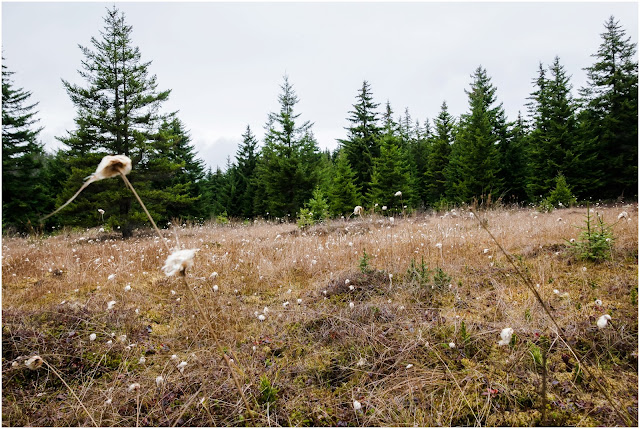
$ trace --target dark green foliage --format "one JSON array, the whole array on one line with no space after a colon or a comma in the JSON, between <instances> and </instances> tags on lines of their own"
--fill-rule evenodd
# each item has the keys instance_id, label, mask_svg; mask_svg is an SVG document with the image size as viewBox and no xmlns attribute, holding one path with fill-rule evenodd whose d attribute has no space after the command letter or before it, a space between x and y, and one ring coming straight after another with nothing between
<instances>
[{"instance_id":1,"label":"dark green foliage","mask_svg":"<svg viewBox=\"0 0 640 429\"><path fill-rule=\"evenodd\" d=\"M370 255L366 254L366 250L363 250L363 255L359 263L359 267L362 273L365 274L372 272L369 262L370 260Z\"/></svg>"},{"instance_id":2,"label":"dark green foliage","mask_svg":"<svg viewBox=\"0 0 640 429\"><path fill-rule=\"evenodd\" d=\"M551 192L546 199L549 204L555 207L560 207L561 205L565 207L570 207L576 203L576 199L573 195L568 185L567 185L565 177L560 173L556 178L556 186Z\"/></svg>"},{"instance_id":3,"label":"dark green foliage","mask_svg":"<svg viewBox=\"0 0 640 429\"><path fill-rule=\"evenodd\" d=\"M133 46L131 39L132 27L125 23L124 15L115 8L108 10L101 39L91 38L93 49L81 47L84 58L80 74L86 81L86 87L63 81L66 90L77 109L76 129L60 139L68 148L66 156L67 168L72 171L56 203L63 203L82 183L82 179L92 173L102 157L111 154L122 154L130 157L134 166L129 178L158 224L174 216L197 216L199 212L197 202L201 191L196 184L202 173L202 167L189 144L189 138L181 123L174 116L159 114L160 105L168 98L170 91L157 91L156 76L149 76L149 62L142 62L139 49ZM133 227L147 223L145 214L120 180L111 179L98 182L88 187L73 204L59 214L66 225L96 226L95 214L101 207L105 212L105 221L116 229L120 229L124 237L131 236Z\"/></svg>"},{"instance_id":4,"label":"dark green foliage","mask_svg":"<svg viewBox=\"0 0 640 429\"><path fill-rule=\"evenodd\" d=\"M298 101L297 97L286 76L281 87L282 92L279 96L280 112L270 114L266 127L265 142L257 168L257 179L263 189L257 190L256 199L259 191L263 191L266 211L272 216L282 217L294 215L311 196L312 192L318 181L318 166L320 159L319 150L311 129L312 124L308 121L298 126L296 120L300 114L294 114L294 108Z\"/></svg>"},{"instance_id":5,"label":"dark green foliage","mask_svg":"<svg viewBox=\"0 0 640 429\"><path fill-rule=\"evenodd\" d=\"M638 118L638 64L635 58L636 46L612 15L605 24L606 31L601 34L602 42L597 53L593 55L597 61L591 66L586 68L587 76L587 86L581 89L580 94L585 107L580 118L585 124L585 141L594 146L591 150L598 155L594 167L600 174L600 182L591 184L598 186L591 190L592 195L596 193L606 198L615 198L624 194L629 197L637 196L638 184L638 136L637 132Z\"/></svg>"},{"instance_id":6,"label":"dark green foliage","mask_svg":"<svg viewBox=\"0 0 640 429\"><path fill-rule=\"evenodd\" d=\"M15 88L10 78L12 74L3 63L2 68L2 225L4 229L11 227L21 231L25 231L38 224L37 219L51 208L50 201L47 197L47 188L44 171L45 155L42 144L36 140L41 129L36 127L37 121L35 108L38 103L30 103L31 93L21 88Z\"/></svg>"},{"instance_id":7,"label":"dark green foliage","mask_svg":"<svg viewBox=\"0 0 640 429\"><path fill-rule=\"evenodd\" d=\"M603 261L610 258L613 244L615 240L612 230L612 225L605 223L601 216L596 211L595 218L595 223L588 205L587 206L587 213L584 227L581 227L582 231L578 240L569 243L575 256L579 260L585 260L597 262Z\"/></svg>"},{"instance_id":8,"label":"dark green foliage","mask_svg":"<svg viewBox=\"0 0 640 429\"><path fill-rule=\"evenodd\" d=\"M390 134L385 134L382 139L380 149L381 153L380 157L375 159L371 185L367 198L372 206L377 203L380 206L387 206L390 212L397 211L402 211L402 202L399 198L395 197L396 192L400 191L405 200L410 198L410 191L409 187L410 181L409 170L404 157L396 142L396 138Z\"/></svg>"},{"instance_id":9,"label":"dark green foliage","mask_svg":"<svg viewBox=\"0 0 640 429\"><path fill-rule=\"evenodd\" d=\"M424 174L425 186L426 202L432 206L438 202L445 195L446 189L446 180L445 171L449 163L449 159L451 151L451 146L454 140L455 120L449 113L447 103L443 102L441 107L441 111L435 120L435 131L433 136L429 154L427 160L426 170Z\"/></svg>"},{"instance_id":10,"label":"dark green foliage","mask_svg":"<svg viewBox=\"0 0 640 429\"><path fill-rule=\"evenodd\" d=\"M577 178L581 175L581 150L575 113L576 106L571 97L569 79L557 56L548 70L550 76L540 63L538 77L535 82L536 90L531 94L530 113L532 117L532 129L528 139L528 156L529 160L528 191L530 198L535 200L541 195L546 195L553 188L556 176L561 172L565 175L569 184L579 183Z\"/></svg>"},{"instance_id":11,"label":"dark green foliage","mask_svg":"<svg viewBox=\"0 0 640 429\"><path fill-rule=\"evenodd\" d=\"M335 216L348 215L353 212L354 208L358 203L358 190L355 184L355 175L352 170L346 155L343 151L340 151L333 170L333 178L331 186L328 193L329 201L329 208L331 215Z\"/></svg>"},{"instance_id":12,"label":"dark green foliage","mask_svg":"<svg viewBox=\"0 0 640 429\"><path fill-rule=\"evenodd\" d=\"M452 278L443 270L439 267L434 269L433 282L435 289L442 290L446 289L450 283Z\"/></svg>"},{"instance_id":13,"label":"dark green foliage","mask_svg":"<svg viewBox=\"0 0 640 429\"><path fill-rule=\"evenodd\" d=\"M347 138L339 141L355 176L354 183L363 195L367 195L370 185L374 159L380 155L379 140L381 132L378 123L379 118L376 110L379 104L373 102L370 84L365 80L358 94L356 104L352 105L354 110L349 111L350 116L346 119L352 124L347 128Z\"/></svg>"},{"instance_id":14,"label":"dark green foliage","mask_svg":"<svg viewBox=\"0 0 640 429\"><path fill-rule=\"evenodd\" d=\"M407 276L410 281L414 281L423 286L427 285L430 281L431 271L425 263L424 260L424 256L422 256L420 266L416 262L412 257L409 268L407 270Z\"/></svg>"},{"instance_id":15,"label":"dark green foliage","mask_svg":"<svg viewBox=\"0 0 640 429\"><path fill-rule=\"evenodd\" d=\"M236 153L237 176L238 178L237 191L240 196L239 207L239 215L246 218L252 218L254 215L255 181L256 179L255 174L258 157L258 142L248 125L245 132L242 136L243 140Z\"/></svg>"},{"instance_id":16,"label":"dark green foliage","mask_svg":"<svg viewBox=\"0 0 640 429\"><path fill-rule=\"evenodd\" d=\"M448 197L452 200L460 202L467 202L475 197L480 198L499 191L502 187L500 176L499 154L496 145L500 143L502 133L504 112L501 104L494 107L496 89L491 83L485 69L478 67L472 76L473 80L470 91L466 91L469 98L470 113L462 115L459 130L453 145L449 163L446 174L448 185Z\"/></svg>"},{"instance_id":17,"label":"dark green foliage","mask_svg":"<svg viewBox=\"0 0 640 429\"><path fill-rule=\"evenodd\" d=\"M510 202L522 202L527 200L527 193L526 189L527 181L527 161L526 144L527 128L522 117L519 113L517 119L512 125L509 131L508 136L499 146L501 175L504 185L503 193L506 200Z\"/></svg>"}]
</instances>

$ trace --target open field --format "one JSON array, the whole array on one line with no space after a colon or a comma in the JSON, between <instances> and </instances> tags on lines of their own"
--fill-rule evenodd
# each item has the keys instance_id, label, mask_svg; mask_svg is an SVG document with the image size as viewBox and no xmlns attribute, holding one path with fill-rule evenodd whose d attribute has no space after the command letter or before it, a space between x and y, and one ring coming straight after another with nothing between
<instances>
[{"instance_id":1,"label":"open field","mask_svg":"<svg viewBox=\"0 0 640 429\"><path fill-rule=\"evenodd\" d=\"M166 277L161 269L168 252L151 231L125 241L97 230L64 233L45 239L3 238L2 265L2 410L4 426L93 426L92 419L100 426L305 426L366 426L545 425L608 426L629 424L618 415L575 358L505 256L469 212L462 210L453 215L441 213L391 219L375 216L314 226L302 233L294 224L273 224L182 226L163 231L171 246L200 249L185 277ZM612 259L599 263L577 261L565 240L578 239L587 211L582 207L543 213L522 209L481 212L498 241L516 258L563 329L568 342L611 395L622 416L638 413L638 209L632 205L596 209L613 228ZM542 366L535 361L536 350L547 351L546 421L542 422ZM252 421L218 346L235 362L231 365L254 412ZM213 326L213 333L202 320L188 287L192 287ZM35 370L26 369L23 361L37 353L48 363ZM500 332L508 326L515 331L510 345L499 346ZM599 330L595 320L610 313L611 323ZM75 398L50 368L54 367L79 398ZM623 210L630 216L617 222Z\"/></svg>"}]
</instances>

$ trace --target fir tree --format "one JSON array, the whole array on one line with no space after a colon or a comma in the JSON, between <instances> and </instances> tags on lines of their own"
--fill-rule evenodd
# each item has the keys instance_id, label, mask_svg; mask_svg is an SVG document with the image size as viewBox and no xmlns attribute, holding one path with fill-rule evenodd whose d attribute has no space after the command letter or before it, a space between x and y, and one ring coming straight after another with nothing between
<instances>
[{"instance_id":1,"label":"fir tree","mask_svg":"<svg viewBox=\"0 0 640 429\"><path fill-rule=\"evenodd\" d=\"M328 193L330 214L333 216L347 215L353 212L354 207L359 204L358 196L359 192L355 184L355 174L352 169L345 153L341 151L338 156L333 171L333 178L331 186Z\"/></svg>"},{"instance_id":2,"label":"fir tree","mask_svg":"<svg viewBox=\"0 0 640 429\"><path fill-rule=\"evenodd\" d=\"M585 69L587 73L587 86L581 89L580 93L584 107L581 118L586 128L584 137L587 148L598 154L598 159L594 167L601 172L601 183L594 183L595 191L604 198L615 198L624 194L632 197L637 195L638 183L638 136L637 132L638 120L638 64L635 58L636 46L612 15L605 24L606 31L601 34L602 42L597 53L591 56L596 58L596 63Z\"/></svg>"},{"instance_id":3,"label":"fir tree","mask_svg":"<svg viewBox=\"0 0 640 429\"><path fill-rule=\"evenodd\" d=\"M527 164L526 147L527 127L519 111L516 121L510 128L508 138L500 146L500 160L502 176L505 186L504 194L509 201L514 203L527 201L527 192L526 188L527 180Z\"/></svg>"},{"instance_id":4,"label":"fir tree","mask_svg":"<svg viewBox=\"0 0 640 429\"><path fill-rule=\"evenodd\" d=\"M473 198L483 198L496 193L501 189L500 176L499 155L496 146L500 141L501 135L503 112L501 103L494 107L496 90L486 72L482 67L478 67L472 76L473 80L470 91L465 91L469 98L470 113L461 116L460 128L453 145L447 172L448 194L449 198L455 201L469 201Z\"/></svg>"},{"instance_id":5,"label":"fir tree","mask_svg":"<svg viewBox=\"0 0 640 429\"><path fill-rule=\"evenodd\" d=\"M155 150L150 153L148 161L141 162L140 167L145 166L149 174L152 189L160 191L166 191L179 194L181 198L153 198L160 204L166 204L164 218L185 218L192 219L203 215L200 194L202 193L201 182L204 176L204 169L203 162L197 158L195 150L191 143L191 139L183 124L179 119L174 117L170 121L164 120L152 142ZM160 171L165 174L155 174Z\"/></svg>"},{"instance_id":6,"label":"fir tree","mask_svg":"<svg viewBox=\"0 0 640 429\"><path fill-rule=\"evenodd\" d=\"M447 103L443 102L439 113L435 120L435 132L427 161L427 166L424 175L425 182L426 200L427 204L433 205L437 203L445 196L446 188L446 180L445 171L449 163L449 159L454 138L455 120L449 113Z\"/></svg>"},{"instance_id":7,"label":"fir tree","mask_svg":"<svg viewBox=\"0 0 640 429\"><path fill-rule=\"evenodd\" d=\"M310 198L318 180L317 168L320 156L318 147L311 129L312 125L309 120L297 126L296 121L300 115L293 112L298 100L294 90L285 76L279 97L280 107L280 112L270 114L266 127L265 144L261 152L262 156L258 168L258 180L262 183L267 209L272 216L282 217L287 216L294 216L303 205Z\"/></svg>"},{"instance_id":8,"label":"fir tree","mask_svg":"<svg viewBox=\"0 0 640 429\"><path fill-rule=\"evenodd\" d=\"M35 115L39 112L34 110L38 103L30 103L31 92L15 87L10 77L13 73L3 64L2 70L2 228L14 227L21 231L27 230L30 225L35 225L39 215L49 210L51 205L47 195L46 183L44 179L43 161L45 156L43 145L36 140L42 128L37 127L38 120Z\"/></svg>"},{"instance_id":9,"label":"fir tree","mask_svg":"<svg viewBox=\"0 0 640 429\"><path fill-rule=\"evenodd\" d=\"M251 219L254 215L255 180L255 174L258 157L258 142L248 125L245 132L242 136L243 140L236 153L236 160L238 180L237 189L240 196L240 216Z\"/></svg>"},{"instance_id":10,"label":"fir tree","mask_svg":"<svg viewBox=\"0 0 640 429\"><path fill-rule=\"evenodd\" d=\"M364 81L353 106L353 110L349 112L350 116L346 119L350 122L350 126L346 128L347 132L347 138L339 141L355 174L355 185L364 195L368 191L373 167L373 159L380 155L379 143L380 131L378 114L376 110L379 104L373 102L370 84Z\"/></svg>"},{"instance_id":11,"label":"fir tree","mask_svg":"<svg viewBox=\"0 0 640 429\"><path fill-rule=\"evenodd\" d=\"M559 173L563 173L571 185L578 182L580 174L585 173L579 168L580 154L576 116L576 107L571 97L569 79L557 56L549 69L549 78L541 63L539 67L539 75L535 82L537 87L530 97L532 101L529 105L532 118L532 130L528 138L529 164L528 183L527 187L530 198L535 199L547 194L555 185L555 178Z\"/></svg>"},{"instance_id":12,"label":"fir tree","mask_svg":"<svg viewBox=\"0 0 640 429\"><path fill-rule=\"evenodd\" d=\"M159 110L162 103L168 98L170 91L157 91L156 76L149 76L150 62L142 62L139 49L131 43L132 26L126 24L124 15L115 8L107 10L104 29L100 39L91 38L92 49L80 46L85 59L79 72L86 82L86 87L63 81L66 90L77 109L76 129L60 139L68 148L68 167L72 172L58 200L63 202L94 169L103 156L109 154L123 154L132 159L133 169L129 177L157 221L165 221L185 210L196 203L195 191L189 177L196 178L203 173L194 158L186 134L173 115L162 115ZM99 207L106 210L105 219L113 228L120 228L124 237L131 236L133 226L146 223L144 214L131 194L120 181L101 181L88 189L67 209L61 213L66 224L89 226L95 225L95 213Z\"/></svg>"},{"instance_id":13,"label":"fir tree","mask_svg":"<svg viewBox=\"0 0 640 429\"><path fill-rule=\"evenodd\" d=\"M401 202L395 195L398 191L402 192L402 200L411 200L409 168L393 134L386 134L382 137L380 149L381 152L380 157L375 159L370 190L367 195L369 201L371 205L387 206L391 210L402 211Z\"/></svg>"}]
</instances>

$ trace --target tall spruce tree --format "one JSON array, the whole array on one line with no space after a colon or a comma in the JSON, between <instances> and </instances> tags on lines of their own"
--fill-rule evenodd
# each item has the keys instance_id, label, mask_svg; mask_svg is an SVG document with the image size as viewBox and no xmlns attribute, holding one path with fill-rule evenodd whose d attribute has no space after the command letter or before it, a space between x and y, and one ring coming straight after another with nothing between
<instances>
[{"instance_id":1,"label":"tall spruce tree","mask_svg":"<svg viewBox=\"0 0 640 429\"><path fill-rule=\"evenodd\" d=\"M266 127L265 144L261 152L261 157L257 167L258 179L261 183L267 210L271 216L281 217L294 216L307 200L311 198L312 193L318 181L318 175L317 166L320 159L319 149L312 131L312 123L307 121L299 125L295 123L301 114L294 114L294 108L298 101L294 89L285 75L281 88L282 92L279 96L280 111L270 113Z\"/></svg>"},{"instance_id":2,"label":"tall spruce tree","mask_svg":"<svg viewBox=\"0 0 640 429\"><path fill-rule=\"evenodd\" d=\"M597 192L600 197L614 198L624 195L628 197L638 196L638 64L635 59L636 44L631 42L631 38L626 36L626 32L612 15L605 24L605 32L601 34L602 42L596 54L592 55L597 61L591 66L586 68L588 83L580 92L584 109L580 117L586 128L585 139L587 150L593 148L598 157L595 167L601 174L601 182L594 185L593 193Z\"/></svg>"},{"instance_id":3,"label":"tall spruce tree","mask_svg":"<svg viewBox=\"0 0 640 429\"><path fill-rule=\"evenodd\" d=\"M443 101L440 112L434 121L435 125L435 132L433 137L427 162L426 170L424 174L426 198L427 204L432 205L438 203L441 199L445 197L446 189L446 180L445 171L448 164L451 151L451 146L454 140L455 118L449 113L447 104Z\"/></svg>"},{"instance_id":4,"label":"tall spruce tree","mask_svg":"<svg viewBox=\"0 0 640 429\"><path fill-rule=\"evenodd\" d=\"M346 155L343 151L340 151L333 169L333 176L331 186L328 192L330 214L333 216L347 215L353 211L355 206L359 203L358 197L359 193L355 183L355 174L352 170Z\"/></svg>"},{"instance_id":5,"label":"tall spruce tree","mask_svg":"<svg viewBox=\"0 0 640 429\"><path fill-rule=\"evenodd\" d=\"M519 111L516 121L510 126L508 138L504 140L500 147L500 160L502 176L505 186L504 193L507 200L513 203L523 202L527 200L527 163L526 148L527 126Z\"/></svg>"},{"instance_id":6,"label":"tall spruce tree","mask_svg":"<svg viewBox=\"0 0 640 429\"><path fill-rule=\"evenodd\" d=\"M376 203L380 206L386 206L391 210L401 211L403 201L411 201L411 196L409 167L406 161L406 158L398 145L398 138L393 133L382 135L380 146L380 156L374 160L374 166L370 188L367 198L371 206L375 205ZM402 194L401 198L394 196L399 190Z\"/></svg>"},{"instance_id":7,"label":"tall spruce tree","mask_svg":"<svg viewBox=\"0 0 640 429\"><path fill-rule=\"evenodd\" d=\"M3 57L2 72L2 224L3 228L13 227L20 231L26 231L30 225L36 226L39 215L49 210L51 205L47 195L46 182L44 178L43 160L45 156L43 146L37 139L42 128L38 127L35 108L38 103L30 103L31 92L15 87L10 75L14 74L5 67Z\"/></svg>"},{"instance_id":8,"label":"tall spruce tree","mask_svg":"<svg viewBox=\"0 0 640 429\"><path fill-rule=\"evenodd\" d=\"M137 165L141 173L139 183L140 191L147 189L155 194L149 204L165 206L157 208L156 213L163 213L162 219L180 218L185 219L193 219L204 215L201 198L201 182L204 176L204 166L191 143L191 138L183 123L177 118L173 117L168 120L164 120L150 142L154 150Z\"/></svg>"},{"instance_id":9,"label":"tall spruce tree","mask_svg":"<svg viewBox=\"0 0 640 429\"><path fill-rule=\"evenodd\" d=\"M379 115L376 110L380 104L374 103L370 85L365 79L356 98L356 102L353 106L353 110L349 112L350 116L346 119L350 122L350 126L346 128L347 132L347 138L339 141L344 151L348 161L355 174L355 184L363 195L367 193L369 189L373 167L373 160L380 155L379 140L380 136Z\"/></svg>"},{"instance_id":10,"label":"tall spruce tree","mask_svg":"<svg viewBox=\"0 0 640 429\"><path fill-rule=\"evenodd\" d=\"M237 186L240 197L239 208L241 217L250 218L254 216L255 176L256 167L259 154L258 147L258 141L247 124L246 132L242 135L243 141L236 153L236 160L238 180Z\"/></svg>"},{"instance_id":11,"label":"tall spruce tree","mask_svg":"<svg viewBox=\"0 0 640 429\"><path fill-rule=\"evenodd\" d=\"M57 202L63 202L79 187L83 179L93 171L102 157L109 154L123 154L131 158L134 167L128 178L138 189L141 196L158 222L165 220L174 213L167 212L167 207L177 210L181 207L187 209L195 201L184 184L169 185L160 191L152 182L167 182L166 177L178 174L184 160L174 160L161 156L161 152L167 148L167 140L160 130L163 121L173 119L160 113L160 105L168 98L170 91L157 91L156 75L149 76L150 62L142 62L139 48L132 45L132 27L126 24L124 15L115 6L107 11L104 28L99 39L91 38L92 49L80 46L84 59L79 73L86 82L86 88L63 80L64 86L77 110L76 130L69 132L69 136L59 138L68 148L69 167L72 172ZM65 223L86 226L95 226L95 212L100 208L106 211L105 219L113 228L120 228L124 237L131 236L134 225L140 225L146 222L144 214L131 194L119 180L100 181L88 188L71 206L60 213Z\"/></svg>"},{"instance_id":12,"label":"tall spruce tree","mask_svg":"<svg viewBox=\"0 0 640 429\"><path fill-rule=\"evenodd\" d=\"M485 69L480 66L475 70L470 90L466 92L469 98L470 112L461 116L460 122L460 128L453 145L447 172L448 194L449 199L460 202L466 202L474 198L484 198L491 194L497 194L502 188L500 177L499 155L496 145L500 143L504 117L502 104L494 105L496 101L496 90L487 74Z\"/></svg>"},{"instance_id":13,"label":"tall spruce tree","mask_svg":"<svg viewBox=\"0 0 640 429\"><path fill-rule=\"evenodd\" d=\"M535 81L536 89L529 98L533 101L529 104L532 119L532 130L528 138L529 171L528 178L528 191L530 198L534 200L546 195L549 191L555 187L555 179L558 174L563 174L571 186L577 185L580 180L580 175L585 173L580 167L580 149L576 116L576 106L571 96L571 88L569 79L558 57L555 57L553 64L548 67L549 78L541 63L539 67L539 75Z\"/></svg>"}]
</instances>

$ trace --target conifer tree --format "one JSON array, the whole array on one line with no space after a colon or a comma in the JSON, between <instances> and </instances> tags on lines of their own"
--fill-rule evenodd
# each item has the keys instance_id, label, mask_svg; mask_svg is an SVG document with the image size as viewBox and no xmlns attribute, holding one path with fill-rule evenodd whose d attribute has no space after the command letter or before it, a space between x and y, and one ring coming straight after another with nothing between
<instances>
[{"instance_id":1,"label":"conifer tree","mask_svg":"<svg viewBox=\"0 0 640 429\"><path fill-rule=\"evenodd\" d=\"M159 198L157 194L153 202L166 205L160 212L165 211L163 217L167 219L176 218L192 219L203 215L200 196L202 192L201 183L204 176L204 169L203 162L196 157L197 153L191 143L191 138L183 123L177 117L173 117L169 120L164 120L161 124L157 133L152 140L152 144L155 150L150 152L148 161L140 162L139 167L146 167L142 169L149 178L150 189L164 193L168 192L178 194L181 198ZM158 170L166 173L157 175ZM147 185L141 184L141 189Z\"/></svg>"},{"instance_id":2,"label":"conifer tree","mask_svg":"<svg viewBox=\"0 0 640 429\"><path fill-rule=\"evenodd\" d=\"M294 114L294 108L298 101L294 90L285 75L281 88L282 92L279 96L280 112L270 114L266 126L265 144L261 152L261 159L258 165L258 179L262 184L264 192L264 199L270 214L277 217L294 216L303 205L310 197L318 181L318 173L317 168L320 157L319 151L315 138L311 129L312 125L309 120L297 126L296 121L301 114Z\"/></svg>"},{"instance_id":3,"label":"conifer tree","mask_svg":"<svg viewBox=\"0 0 640 429\"><path fill-rule=\"evenodd\" d=\"M246 132L242 135L243 141L236 153L236 160L238 180L237 189L240 196L239 208L241 217L252 218L254 214L255 180L255 173L258 157L258 141L247 124Z\"/></svg>"},{"instance_id":4,"label":"conifer tree","mask_svg":"<svg viewBox=\"0 0 640 429\"><path fill-rule=\"evenodd\" d=\"M349 112L350 116L346 119L350 122L350 126L346 128L347 132L347 138L339 141L344 151L348 161L355 174L355 185L364 194L368 193L373 166L373 160L380 155L379 143L380 133L379 119L377 109L379 105L373 101L370 84L364 80L362 86L356 98L356 102L353 106L353 110Z\"/></svg>"},{"instance_id":5,"label":"conifer tree","mask_svg":"<svg viewBox=\"0 0 640 429\"><path fill-rule=\"evenodd\" d=\"M7 70L3 57L2 72L2 224L3 228L13 227L21 231L26 231L30 225L36 226L38 217L50 209L51 205L47 195L46 183L44 179L43 161L45 156L43 146L37 139L42 128L37 127L38 120L35 115L39 112L34 110L38 103L30 103L31 92L15 87L10 77L14 73Z\"/></svg>"},{"instance_id":6,"label":"conifer tree","mask_svg":"<svg viewBox=\"0 0 640 429\"><path fill-rule=\"evenodd\" d=\"M601 181L595 190L604 198L615 198L623 195L631 197L637 196L638 184L638 63L635 59L636 44L631 42L631 38L626 36L626 32L612 15L605 24L605 32L601 34L602 42L596 54L592 55L597 61L591 66L586 68L587 76L587 85L580 92L584 109L581 115L581 119L585 126L586 132L584 137L587 148L598 154L595 169L601 172Z\"/></svg>"},{"instance_id":7,"label":"conifer tree","mask_svg":"<svg viewBox=\"0 0 640 429\"><path fill-rule=\"evenodd\" d=\"M401 150L397 144L397 138L392 134L386 134L382 137L380 149L381 153L379 157L374 160L374 167L370 189L367 195L371 207L377 203L380 207L387 206L389 210L402 211L401 201L411 200L409 167ZM402 194L402 200L399 200L395 195L399 190Z\"/></svg>"},{"instance_id":8,"label":"conifer tree","mask_svg":"<svg viewBox=\"0 0 640 429\"><path fill-rule=\"evenodd\" d=\"M537 89L531 94L530 112L532 116L532 130L528 138L529 162L528 192L531 200L535 200L547 194L555 185L555 177L562 172L566 178L568 183L573 186L579 181L579 175L585 173L579 168L580 158L580 150L578 139L578 131L575 111L576 106L571 97L569 79L557 56L548 70L549 78L541 63L539 67L539 74L535 82Z\"/></svg>"},{"instance_id":9,"label":"conifer tree","mask_svg":"<svg viewBox=\"0 0 640 429\"><path fill-rule=\"evenodd\" d=\"M93 49L80 46L84 58L79 74L86 80L86 88L63 80L64 86L77 110L76 130L69 132L68 136L59 138L67 147L68 165L72 172L58 198L59 203L66 200L95 168L102 157L109 154L123 154L132 159L133 169L129 177L157 221L164 221L193 205L196 200L189 185L177 178L185 173L181 168L195 168L194 177L202 173L192 159L180 159L167 153L173 150L189 158L191 153L186 135L177 135L171 130L180 124L174 122L175 116L160 114L160 106L168 98L170 91L157 91L156 75L149 76L150 62L142 62L140 50L131 42L132 27L125 22L124 15L114 7L107 10L104 29L100 39L90 38ZM131 194L120 181L100 181L91 186L60 214L66 224L89 226L95 226L95 212L100 208L106 211L105 219L113 228L120 228L124 237L131 236L133 227L147 222L143 212Z\"/></svg>"},{"instance_id":10,"label":"conifer tree","mask_svg":"<svg viewBox=\"0 0 640 429\"><path fill-rule=\"evenodd\" d=\"M515 203L527 201L527 162L526 149L527 127L520 113L517 118L510 128L508 136L499 147L500 151L501 176L505 187L504 192L505 196L509 201Z\"/></svg>"},{"instance_id":11,"label":"conifer tree","mask_svg":"<svg viewBox=\"0 0 640 429\"><path fill-rule=\"evenodd\" d=\"M427 162L426 170L424 174L426 197L426 203L432 205L437 203L445 196L446 190L446 180L445 171L449 163L449 159L451 151L451 146L454 140L455 119L449 114L446 102L442 102L441 111L435 119L435 130Z\"/></svg>"},{"instance_id":12,"label":"conifer tree","mask_svg":"<svg viewBox=\"0 0 640 429\"><path fill-rule=\"evenodd\" d=\"M359 202L358 197L359 193L355 183L355 174L352 170L346 155L343 151L339 152L333 171L333 179L328 193L329 203L329 211L332 216L348 215L353 212L354 208Z\"/></svg>"},{"instance_id":13,"label":"conifer tree","mask_svg":"<svg viewBox=\"0 0 640 429\"><path fill-rule=\"evenodd\" d=\"M487 74L485 69L480 66L475 70L470 90L466 92L469 98L470 113L461 116L460 127L453 145L447 172L448 195L451 200L463 202L468 201L475 197L480 198L486 197L490 194L497 194L502 187L500 176L499 155L496 146L500 141L503 124L503 113L502 104L495 106L496 98L495 94L496 90Z\"/></svg>"}]
</instances>

